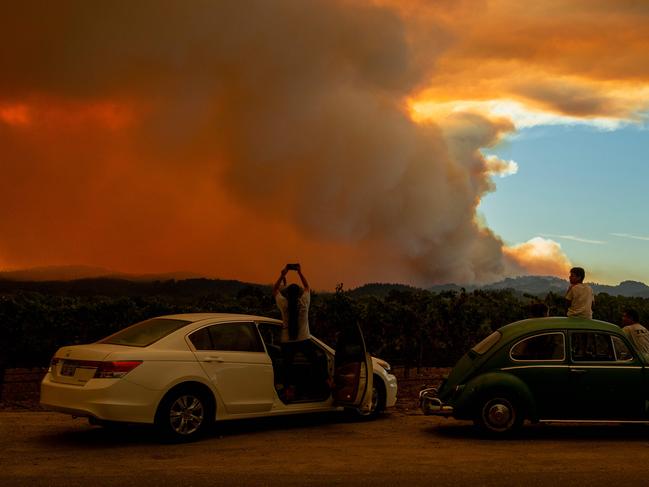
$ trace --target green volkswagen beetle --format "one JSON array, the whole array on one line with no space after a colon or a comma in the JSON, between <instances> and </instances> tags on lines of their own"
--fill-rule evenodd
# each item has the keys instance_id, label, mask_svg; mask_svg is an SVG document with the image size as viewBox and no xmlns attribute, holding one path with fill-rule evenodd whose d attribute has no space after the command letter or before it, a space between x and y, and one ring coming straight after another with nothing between
<instances>
[{"instance_id":1,"label":"green volkswagen beetle","mask_svg":"<svg viewBox=\"0 0 649 487\"><path fill-rule=\"evenodd\" d=\"M485 432L496 435L507 434L520 427L525 419L535 422L649 422L649 358L639 353L618 326L601 321L576 318L550 317L524 320L507 325L494 332L476 345L461 358L439 388L427 388L420 392L420 406L426 415L452 416L457 419L471 419Z\"/></svg>"}]
</instances>

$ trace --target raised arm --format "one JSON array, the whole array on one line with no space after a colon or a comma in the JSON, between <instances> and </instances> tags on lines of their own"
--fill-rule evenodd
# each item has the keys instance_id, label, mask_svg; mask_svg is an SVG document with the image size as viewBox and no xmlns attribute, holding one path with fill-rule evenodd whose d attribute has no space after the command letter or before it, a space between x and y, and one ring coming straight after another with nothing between
<instances>
[{"instance_id":1,"label":"raised arm","mask_svg":"<svg viewBox=\"0 0 649 487\"><path fill-rule=\"evenodd\" d=\"M282 282L286 283L286 275L288 271L287 270L285 266L281 271L280 275L274 285L273 288L272 293L273 291L273 297L277 295L280 289Z\"/></svg>"},{"instance_id":2,"label":"raised arm","mask_svg":"<svg viewBox=\"0 0 649 487\"><path fill-rule=\"evenodd\" d=\"M310 291L310 288L308 283L306 279L301 270L301 266L298 266L297 272L301 280L303 287L306 292Z\"/></svg>"}]
</instances>

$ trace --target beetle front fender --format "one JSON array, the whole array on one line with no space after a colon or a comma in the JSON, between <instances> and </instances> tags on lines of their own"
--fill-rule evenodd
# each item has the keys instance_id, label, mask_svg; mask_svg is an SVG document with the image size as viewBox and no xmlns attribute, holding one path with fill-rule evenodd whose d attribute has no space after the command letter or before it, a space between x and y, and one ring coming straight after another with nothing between
<instances>
[{"instance_id":1,"label":"beetle front fender","mask_svg":"<svg viewBox=\"0 0 649 487\"><path fill-rule=\"evenodd\" d=\"M495 371L479 375L470 380L465 386L453 404L455 411L454 416L459 419L472 419L480 402L485 396L499 393L508 395L518 402L523 409L525 416L531 419L536 418L536 409L533 397L527 385L519 378L507 372L501 371Z\"/></svg>"}]
</instances>

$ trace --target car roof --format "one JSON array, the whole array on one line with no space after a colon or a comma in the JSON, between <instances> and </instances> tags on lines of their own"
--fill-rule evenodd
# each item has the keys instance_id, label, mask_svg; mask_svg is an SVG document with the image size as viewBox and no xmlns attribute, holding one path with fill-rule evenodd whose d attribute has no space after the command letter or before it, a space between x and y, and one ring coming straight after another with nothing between
<instances>
[{"instance_id":1,"label":"car roof","mask_svg":"<svg viewBox=\"0 0 649 487\"><path fill-rule=\"evenodd\" d=\"M544 317L542 318L533 318L519 321L503 326L499 330L505 338L509 339L535 332L541 331L564 330L587 330L608 332L621 333L621 328L614 324L604 321L573 317Z\"/></svg>"},{"instance_id":2,"label":"car roof","mask_svg":"<svg viewBox=\"0 0 649 487\"><path fill-rule=\"evenodd\" d=\"M233 313L181 313L177 314L161 316L156 318L183 320L195 323L207 320L218 322L245 321L259 321L281 323L281 321L273 318L252 315Z\"/></svg>"}]
</instances>

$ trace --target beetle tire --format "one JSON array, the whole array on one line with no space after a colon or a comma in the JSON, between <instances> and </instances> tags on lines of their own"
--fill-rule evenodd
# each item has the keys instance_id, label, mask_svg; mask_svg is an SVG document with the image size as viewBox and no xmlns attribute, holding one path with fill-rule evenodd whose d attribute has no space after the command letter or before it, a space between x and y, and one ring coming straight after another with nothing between
<instances>
[{"instance_id":1,"label":"beetle tire","mask_svg":"<svg viewBox=\"0 0 649 487\"><path fill-rule=\"evenodd\" d=\"M480 401L474 421L481 431L491 436L505 436L513 433L520 428L523 423L524 417L522 409L517 401L510 394L495 393L486 396Z\"/></svg>"}]
</instances>

